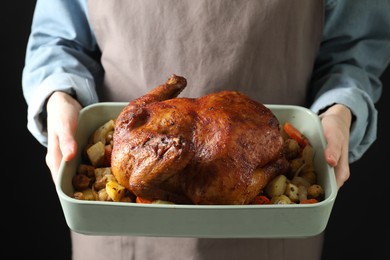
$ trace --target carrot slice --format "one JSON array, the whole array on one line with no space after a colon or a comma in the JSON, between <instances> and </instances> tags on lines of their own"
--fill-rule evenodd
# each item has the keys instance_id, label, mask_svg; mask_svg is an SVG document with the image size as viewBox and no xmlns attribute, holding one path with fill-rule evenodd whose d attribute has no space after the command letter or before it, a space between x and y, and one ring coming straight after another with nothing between
<instances>
[{"instance_id":1,"label":"carrot slice","mask_svg":"<svg viewBox=\"0 0 390 260\"><path fill-rule=\"evenodd\" d=\"M308 199L300 201L300 204L312 204L320 202L316 199Z\"/></svg>"},{"instance_id":2,"label":"carrot slice","mask_svg":"<svg viewBox=\"0 0 390 260\"><path fill-rule=\"evenodd\" d=\"M136 203L139 203L150 204L154 201L148 199L137 196L136 199Z\"/></svg>"},{"instance_id":3,"label":"carrot slice","mask_svg":"<svg viewBox=\"0 0 390 260\"><path fill-rule=\"evenodd\" d=\"M255 197L254 200L253 204L270 204L270 200L267 196L263 195L259 195Z\"/></svg>"},{"instance_id":4,"label":"carrot slice","mask_svg":"<svg viewBox=\"0 0 390 260\"><path fill-rule=\"evenodd\" d=\"M283 126L283 129L289 137L297 141L299 145L303 148L310 143L309 142L309 141L306 136L305 136L294 126L290 123L289 122L285 122Z\"/></svg>"}]
</instances>

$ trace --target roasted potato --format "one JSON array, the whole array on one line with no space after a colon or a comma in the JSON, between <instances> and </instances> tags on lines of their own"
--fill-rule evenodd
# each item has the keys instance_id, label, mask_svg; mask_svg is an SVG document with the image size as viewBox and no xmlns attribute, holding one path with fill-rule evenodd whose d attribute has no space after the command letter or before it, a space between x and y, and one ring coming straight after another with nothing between
<instances>
[{"instance_id":1,"label":"roasted potato","mask_svg":"<svg viewBox=\"0 0 390 260\"><path fill-rule=\"evenodd\" d=\"M106 183L106 191L108 195L112 200L116 202L121 201L121 200L125 194L126 190L124 186L120 185L117 181L112 180Z\"/></svg>"},{"instance_id":2,"label":"roasted potato","mask_svg":"<svg viewBox=\"0 0 390 260\"><path fill-rule=\"evenodd\" d=\"M308 199L315 199L320 200L322 199L324 195L324 191L322 187L321 186L317 184L312 184L314 185L309 186L307 190L307 195Z\"/></svg>"},{"instance_id":3,"label":"roasted potato","mask_svg":"<svg viewBox=\"0 0 390 260\"><path fill-rule=\"evenodd\" d=\"M286 190L287 182L288 181L286 176L282 174L276 177L269 182L265 189L266 194L272 198L272 197L277 196L284 194L285 190Z\"/></svg>"},{"instance_id":4,"label":"roasted potato","mask_svg":"<svg viewBox=\"0 0 390 260\"><path fill-rule=\"evenodd\" d=\"M289 197L283 194L282 194L280 195L279 195L272 197L271 202L271 204L291 204L292 202Z\"/></svg>"},{"instance_id":5,"label":"roasted potato","mask_svg":"<svg viewBox=\"0 0 390 260\"><path fill-rule=\"evenodd\" d=\"M103 166L105 161L105 144L100 141L90 146L87 150L88 157L90 161L93 166L98 167Z\"/></svg>"},{"instance_id":6,"label":"roasted potato","mask_svg":"<svg viewBox=\"0 0 390 260\"><path fill-rule=\"evenodd\" d=\"M284 194L289 197L291 201L295 202L295 203L299 201L299 191L297 186L292 183L288 183L286 186L285 192Z\"/></svg>"},{"instance_id":7,"label":"roasted potato","mask_svg":"<svg viewBox=\"0 0 390 260\"><path fill-rule=\"evenodd\" d=\"M92 137L92 143L94 144L100 142L102 142L104 145L109 143L112 138L112 134L114 130L114 120L110 120L108 121L97 129L94 133Z\"/></svg>"},{"instance_id":8,"label":"roasted potato","mask_svg":"<svg viewBox=\"0 0 390 260\"><path fill-rule=\"evenodd\" d=\"M81 200L97 200L97 198L96 193L90 188L88 188L81 191L75 192L73 196L75 198Z\"/></svg>"}]
</instances>

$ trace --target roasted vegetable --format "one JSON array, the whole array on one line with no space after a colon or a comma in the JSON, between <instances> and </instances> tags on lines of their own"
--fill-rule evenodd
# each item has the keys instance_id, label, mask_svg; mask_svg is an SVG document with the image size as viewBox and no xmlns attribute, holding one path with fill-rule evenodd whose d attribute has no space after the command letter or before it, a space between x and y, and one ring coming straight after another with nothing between
<instances>
[{"instance_id":1,"label":"roasted vegetable","mask_svg":"<svg viewBox=\"0 0 390 260\"><path fill-rule=\"evenodd\" d=\"M75 192L73 196L74 196L74 198L81 200L97 200L97 198L96 193L90 188L88 188L81 191Z\"/></svg>"},{"instance_id":2,"label":"roasted vegetable","mask_svg":"<svg viewBox=\"0 0 390 260\"><path fill-rule=\"evenodd\" d=\"M302 148L303 148L310 143L309 142L306 136L301 133L297 128L290 123L289 122L285 122L283 126L283 129L288 136L293 139L297 141Z\"/></svg>"},{"instance_id":3,"label":"roasted vegetable","mask_svg":"<svg viewBox=\"0 0 390 260\"><path fill-rule=\"evenodd\" d=\"M265 189L266 194L272 198L272 197L281 195L285 193L287 182L287 177L284 175L280 175L276 177L269 182Z\"/></svg>"},{"instance_id":4,"label":"roasted vegetable","mask_svg":"<svg viewBox=\"0 0 390 260\"><path fill-rule=\"evenodd\" d=\"M324 195L324 191L322 187L321 186L317 184L314 184L309 187L308 187L307 191L307 195L308 199L314 199L321 200Z\"/></svg>"},{"instance_id":5,"label":"roasted vegetable","mask_svg":"<svg viewBox=\"0 0 390 260\"><path fill-rule=\"evenodd\" d=\"M114 120L110 120L108 121L97 129L94 133L92 137L92 143L94 144L100 142L104 143L102 144L107 144L111 141L112 137L112 134L114 130Z\"/></svg>"},{"instance_id":6,"label":"roasted vegetable","mask_svg":"<svg viewBox=\"0 0 390 260\"><path fill-rule=\"evenodd\" d=\"M290 198L283 194L280 195L272 197L271 202L271 204L290 204L293 202L290 199Z\"/></svg>"},{"instance_id":7,"label":"roasted vegetable","mask_svg":"<svg viewBox=\"0 0 390 260\"><path fill-rule=\"evenodd\" d=\"M286 186L285 192L284 194L289 197L291 201L295 202L295 203L299 201L299 191L297 186L292 183L288 183Z\"/></svg>"},{"instance_id":8,"label":"roasted vegetable","mask_svg":"<svg viewBox=\"0 0 390 260\"><path fill-rule=\"evenodd\" d=\"M106 183L106 191L108 195L112 200L116 202L121 201L121 200L125 194L126 189L125 188L125 187L121 185L116 181L112 180Z\"/></svg>"},{"instance_id":9,"label":"roasted vegetable","mask_svg":"<svg viewBox=\"0 0 390 260\"><path fill-rule=\"evenodd\" d=\"M104 165L105 157L105 144L100 141L90 146L87 150L88 157L92 165L96 167L99 167Z\"/></svg>"}]
</instances>

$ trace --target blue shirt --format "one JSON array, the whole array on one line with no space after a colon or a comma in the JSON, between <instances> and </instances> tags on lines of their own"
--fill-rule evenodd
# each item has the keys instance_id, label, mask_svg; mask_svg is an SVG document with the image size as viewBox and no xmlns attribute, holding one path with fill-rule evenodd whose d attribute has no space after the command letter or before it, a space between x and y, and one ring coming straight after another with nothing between
<instances>
[{"instance_id":1,"label":"blue shirt","mask_svg":"<svg viewBox=\"0 0 390 260\"><path fill-rule=\"evenodd\" d=\"M325 5L325 19L323 40L316 61L311 88L310 98L312 102L310 108L316 113L334 103L340 103L350 107L355 119L351 128L349 152L350 163L359 159L375 140L377 131L377 112L375 104L381 96L382 86L379 77L388 65L390 58L390 0L326 0ZM45 106L47 98L55 91L62 91L72 94L76 94L79 102L84 106L98 102L98 98L95 88L95 81L102 77L103 70L99 61L99 48L88 20L87 0L37 0L30 36L27 47L25 65L22 81L24 94L28 107L28 129L41 144L47 146L47 135L45 121Z\"/></svg>"}]
</instances>

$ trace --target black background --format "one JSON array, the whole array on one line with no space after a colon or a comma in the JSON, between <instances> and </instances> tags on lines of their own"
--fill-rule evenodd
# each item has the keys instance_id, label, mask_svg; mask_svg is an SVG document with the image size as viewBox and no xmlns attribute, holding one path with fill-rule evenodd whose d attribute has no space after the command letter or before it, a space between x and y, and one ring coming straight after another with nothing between
<instances>
[{"instance_id":1,"label":"black background","mask_svg":"<svg viewBox=\"0 0 390 260\"><path fill-rule=\"evenodd\" d=\"M3 126L1 132L5 141L2 162L5 167L2 172L3 202L1 213L2 217L3 243L1 254L17 257L26 257L42 259L70 259L70 245L69 232L64 217L51 177L44 160L46 151L32 136L27 130L26 104L22 93L21 82L21 75L24 63L25 50L35 1L16 0L3 2L1 13L1 75L3 92L1 101ZM390 259L386 246L389 245L390 218L388 212L389 203L388 192L389 181L388 154L386 146L390 144L389 135L390 130L385 110L386 102L389 102L390 69L388 68L382 76L384 87L383 96L377 104L379 115L378 137L376 141L361 160L351 165L351 177L339 192L326 230L326 238L324 248L323 259Z\"/></svg>"}]
</instances>

